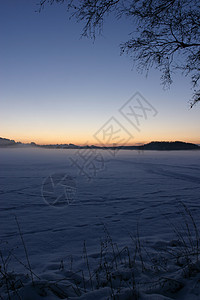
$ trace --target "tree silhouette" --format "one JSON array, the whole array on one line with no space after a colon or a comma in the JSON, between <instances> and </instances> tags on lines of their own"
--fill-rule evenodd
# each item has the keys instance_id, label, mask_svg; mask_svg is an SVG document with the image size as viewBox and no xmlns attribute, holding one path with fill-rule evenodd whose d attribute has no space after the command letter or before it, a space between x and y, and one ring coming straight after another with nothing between
<instances>
[{"instance_id":1,"label":"tree silhouette","mask_svg":"<svg viewBox=\"0 0 200 300\"><path fill-rule=\"evenodd\" d=\"M46 4L61 3L65 3L69 11L71 16L84 23L83 28L82 35L95 39L97 35L101 33L103 26L104 19L108 17L112 13L117 18L127 17L132 23L134 28L130 33L130 39L120 45L121 50L121 54L126 53L131 56L137 69L148 72L150 68L154 67L161 72L161 82L165 87L169 87L173 81L172 75L180 71L184 75L190 75L193 91L193 95L190 102L191 107L200 100L200 91L199 87L200 77L200 4L199 0L137 0L47 0L40 0L40 11Z\"/></svg>"}]
</instances>

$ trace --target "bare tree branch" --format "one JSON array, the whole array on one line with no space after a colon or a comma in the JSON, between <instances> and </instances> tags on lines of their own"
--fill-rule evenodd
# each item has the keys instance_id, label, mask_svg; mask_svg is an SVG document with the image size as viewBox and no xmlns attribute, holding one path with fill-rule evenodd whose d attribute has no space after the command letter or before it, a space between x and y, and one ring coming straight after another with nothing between
<instances>
[{"instance_id":1,"label":"bare tree branch","mask_svg":"<svg viewBox=\"0 0 200 300\"><path fill-rule=\"evenodd\" d=\"M95 39L96 35L100 34L103 28L104 19L111 14L116 18L125 17L130 20L133 27L132 31L130 27L131 36L129 40L121 44L121 54L126 53L132 57L135 64L138 69L148 72L150 68L154 67L160 70L161 74L161 80L164 86L169 86L173 82L172 75L180 70L185 75L191 76L191 83L194 90L193 101L194 104L200 101L200 91L195 89L199 86L200 78L200 4L199 0L110 0L41 0L39 4L41 10L46 4L61 3L65 3L72 18L74 17L78 21L84 22L82 35Z\"/></svg>"}]
</instances>

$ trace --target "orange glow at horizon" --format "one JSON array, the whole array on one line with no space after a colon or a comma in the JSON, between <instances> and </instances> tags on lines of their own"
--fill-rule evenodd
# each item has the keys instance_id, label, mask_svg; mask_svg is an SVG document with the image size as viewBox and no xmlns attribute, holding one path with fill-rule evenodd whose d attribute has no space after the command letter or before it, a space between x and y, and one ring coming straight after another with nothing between
<instances>
[{"instance_id":1,"label":"orange glow at horizon","mask_svg":"<svg viewBox=\"0 0 200 300\"><path fill-rule=\"evenodd\" d=\"M29 143L33 142L40 145L55 144L64 144L87 145L93 145L102 146L104 142L106 146L112 146L116 143L116 146L125 145L129 146L134 145L145 144L154 141L179 141L188 142L196 144L200 144L200 140L197 133L194 129L195 123L193 126L191 123L186 126L182 123L178 124L175 121L170 123L168 119L164 120L158 117L143 124L140 132L138 132L128 124L126 124L126 130L133 136L130 138L123 134L115 143L113 143L114 139L107 138L103 140L104 134L98 136L99 140L95 139L94 135L102 125L94 120L90 120L84 123L66 123L60 124L57 122L48 123L44 125L39 123L30 125L25 127L23 123L18 127L7 127L1 129L0 137L17 141L15 142ZM117 143L117 141L123 140L124 137L124 141Z\"/></svg>"},{"instance_id":2,"label":"orange glow at horizon","mask_svg":"<svg viewBox=\"0 0 200 300\"><path fill-rule=\"evenodd\" d=\"M93 138L92 139L88 139L83 137L79 138L73 138L69 139L59 136L61 137L55 137L48 136L42 137L28 137L10 136L2 136L0 137L7 138L13 140L16 142L29 143L33 142L40 145L57 144L73 144L82 146L87 145L92 145L101 146L103 145ZM198 140L194 137L174 137L173 135L169 136L170 135L165 135L165 139L162 135L152 135L151 137L149 136L136 137L132 139L127 143L122 144L122 145L131 146L144 144L149 143L153 141L168 141L170 142L179 141L197 144L200 144L200 140ZM113 144L105 144L105 146L113 146ZM117 144L116 144L116 146L121 146Z\"/></svg>"}]
</instances>

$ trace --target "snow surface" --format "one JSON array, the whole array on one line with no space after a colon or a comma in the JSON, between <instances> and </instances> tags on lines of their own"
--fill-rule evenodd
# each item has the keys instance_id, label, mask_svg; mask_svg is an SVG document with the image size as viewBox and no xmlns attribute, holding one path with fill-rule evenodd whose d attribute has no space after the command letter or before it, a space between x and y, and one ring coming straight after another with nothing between
<instances>
[{"instance_id":1,"label":"snow surface","mask_svg":"<svg viewBox=\"0 0 200 300\"><path fill-rule=\"evenodd\" d=\"M100 171L86 164L82 172L73 161L79 161L79 167L84 161L85 150L73 150L26 148L22 149L14 148L0 149L0 228L1 264L0 299L141 299L200 299L200 263L198 258L199 242L197 230L200 224L199 196L200 192L200 151L146 151L142 152L121 150L114 156L106 150L98 151ZM73 183L71 196L62 193L66 188L66 180L69 186ZM49 178L55 180L55 186L50 186ZM96 158L94 149L89 159ZM91 173L89 181L86 171Z\"/></svg>"}]
</instances>

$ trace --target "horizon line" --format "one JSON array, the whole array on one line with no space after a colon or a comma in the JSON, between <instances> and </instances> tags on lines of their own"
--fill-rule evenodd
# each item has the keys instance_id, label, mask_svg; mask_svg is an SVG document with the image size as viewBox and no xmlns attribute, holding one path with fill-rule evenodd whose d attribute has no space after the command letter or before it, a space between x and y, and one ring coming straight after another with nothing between
<instances>
[{"instance_id":1,"label":"horizon line","mask_svg":"<svg viewBox=\"0 0 200 300\"><path fill-rule=\"evenodd\" d=\"M58 145L62 146L66 145L71 146L85 147L87 146L92 147L90 146L99 147L111 147L115 148L120 147L127 147L136 146L134 147L140 146L151 143L156 142L161 142L170 143L177 142L188 143L193 144L200 145L200 142L191 142L176 139L172 140L154 140L142 142L138 142L133 144L127 143L120 145L115 144L117 143L106 144L100 143L102 144L87 143L89 144L83 143L78 144L76 143L37 143L32 141L30 142L23 141L23 142L12 139L0 137L0 139L11 141L13 141L17 144L31 145L32 144L38 146L58 146Z\"/></svg>"}]
</instances>

